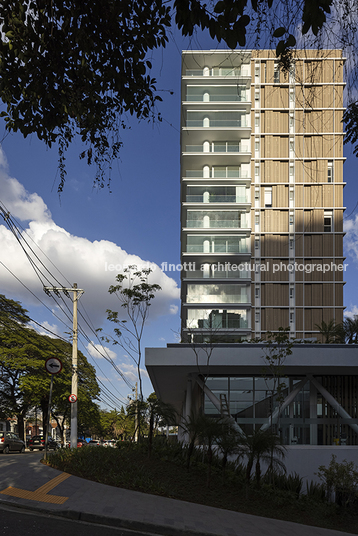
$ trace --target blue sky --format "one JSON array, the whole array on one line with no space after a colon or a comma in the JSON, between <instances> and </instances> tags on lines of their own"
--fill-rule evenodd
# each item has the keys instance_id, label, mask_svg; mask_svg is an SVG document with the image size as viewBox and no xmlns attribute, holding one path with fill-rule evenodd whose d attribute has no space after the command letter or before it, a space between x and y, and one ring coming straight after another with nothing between
<instances>
[{"instance_id":1,"label":"blue sky","mask_svg":"<svg viewBox=\"0 0 358 536\"><path fill-rule=\"evenodd\" d=\"M107 308L117 309L115 301L106 291L117 273L104 270L107 264L125 264L146 261L160 266L163 262L180 263L179 185L180 74L182 49L214 48L214 43L208 38L202 37L200 42L184 40L177 33L165 50L156 51L153 55L154 74L164 102L158 106L164 121L154 125L128 120L129 129L123 132L123 145L120 160L113 165L111 191L92 189L94 170L78 159L82 147L79 141L74 143L67 155L67 177L65 189L60 198L57 193L57 148L49 150L33 136L24 140L20 134L5 135L4 125L0 122L0 138L4 136L0 158L0 200L65 277L60 276L46 258L43 263L67 286L66 279L86 291L80 301L80 310L95 328L104 327L105 332L112 329L105 322ZM34 319L60 336L67 337L69 323L52 299L43 294L42 286L21 249L0 219L0 262L7 266L38 298L64 320L64 324L52 314L0 264L0 293L22 302ZM154 302L142 346L164 346L169 342L175 342L180 327L179 310L179 272L163 274L158 267L154 272L152 281L160 284L163 289ZM346 272L345 304L349 313L358 313L358 292L356 283L358 264L358 209L357 160L350 147L346 146L347 163L345 163L346 247L348 268ZM118 406L132 392L111 366L90 347L85 339L80 337L80 348L98 368L98 376L118 398L111 404ZM133 363L120 348L107 346L109 354L131 383L135 381ZM144 394L148 395L153 390L144 370ZM80 317L81 327L96 344L94 336ZM43 254L33 246L40 258Z\"/></svg>"}]
</instances>

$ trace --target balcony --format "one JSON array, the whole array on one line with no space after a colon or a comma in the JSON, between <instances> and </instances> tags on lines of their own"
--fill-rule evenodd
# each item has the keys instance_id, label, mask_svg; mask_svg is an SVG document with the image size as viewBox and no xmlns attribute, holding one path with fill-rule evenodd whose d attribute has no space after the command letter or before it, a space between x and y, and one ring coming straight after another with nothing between
<instances>
[{"instance_id":1,"label":"balcony","mask_svg":"<svg viewBox=\"0 0 358 536\"><path fill-rule=\"evenodd\" d=\"M227 67L223 67L208 69L210 68L198 69L186 69L185 76L198 77L204 76L225 77L223 78L230 77L246 77L250 76L250 66L248 63L246 66L239 68Z\"/></svg>"},{"instance_id":2,"label":"balcony","mask_svg":"<svg viewBox=\"0 0 358 536\"><path fill-rule=\"evenodd\" d=\"M246 87L235 86L219 87L212 86L208 87L200 86L187 86L186 102L250 102L250 93L246 89Z\"/></svg>"},{"instance_id":3,"label":"balcony","mask_svg":"<svg viewBox=\"0 0 358 536\"><path fill-rule=\"evenodd\" d=\"M248 120L244 119L213 119L208 118L207 122L205 119L188 119L185 126L190 128L201 127L206 127L211 128L209 127L230 128L242 128L240 127L249 128Z\"/></svg>"},{"instance_id":4,"label":"balcony","mask_svg":"<svg viewBox=\"0 0 358 536\"><path fill-rule=\"evenodd\" d=\"M209 170L208 171L208 176L204 176L204 172L202 168L194 170L186 170L186 177L189 178L249 178L249 174L247 170L243 170L239 167L229 166L216 166Z\"/></svg>"},{"instance_id":5,"label":"balcony","mask_svg":"<svg viewBox=\"0 0 358 536\"><path fill-rule=\"evenodd\" d=\"M247 222L246 218L241 218L241 221L235 220L230 220L226 219L220 220L216 219L207 221L203 220L186 220L186 228L199 229L216 229L225 228L240 229L244 229L248 228Z\"/></svg>"},{"instance_id":6,"label":"balcony","mask_svg":"<svg viewBox=\"0 0 358 536\"><path fill-rule=\"evenodd\" d=\"M187 238L186 253L195 253L208 254L212 253L219 254L250 254L250 248L245 237L225 236L197 236L189 235Z\"/></svg>"},{"instance_id":7,"label":"balcony","mask_svg":"<svg viewBox=\"0 0 358 536\"><path fill-rule=\"evenodd\" d=\"M187 289L186 303L211 304L226 304L228 303L233 304L238 303L242 304L250 302L249 295L250 291L250 287L242 284L223 284L225 283L218 284L199 283L195 284L188 284Z\"/></svg>"},{"instance_id":8,"label":"balcony","mask_svg":"<svg viewBox=\"0 0 358 536\"><path fill-rule=\"evenodd\" d=\"M247 311L245 309L239 310L217 310L213 309L209 310L201 309L188 309L188 315L186 325L187 328L192 329L215 329L213 330L222 329L246 329L249 327Z\"/></svg>"},{"instance_id":9,"label":"balcony","mask_svg":"<svg viewBox=\"0 0 358 536\"><path fill-rule=\"evenodd\" d=\"M217 229L222 228L246 229L248 226L248 220L245 212L224 210L222 211L210 211L188 210L187 214L186 227L189 228L204 228L208 229L213 228Z\"/></svg>"},{"instance_id":10,"label":"balcony","mask_svg":"<svg viewBox=\"0 0 358 536\"><path fill-rule=\"evenodd\" d=\"M216 195L210 194L208 198L204 195L186 195L186 202L191 203L248 203L248 199L246 196L228 195Z\"/></svg>"},{"instance_id":11,"label":"balcony","mask_svg":"<svg viewBox=\"0 0 358 536\"><path fill-rule=\"evenodd\" d=\"M199 145L185 145L185 152L190 153L231 153L250 152L249 141L246 145L235 142L215 142L211 143L206 142L206 143Z\"/></svg>"}]
</instances>

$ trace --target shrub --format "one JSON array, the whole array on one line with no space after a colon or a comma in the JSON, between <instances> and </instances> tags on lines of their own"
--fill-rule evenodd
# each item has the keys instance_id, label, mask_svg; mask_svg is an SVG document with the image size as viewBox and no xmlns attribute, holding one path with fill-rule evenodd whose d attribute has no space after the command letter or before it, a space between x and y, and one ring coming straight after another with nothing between
<instances>
[{"instance_id":1,"label":"shrub","mask_svg":"<svg viewBox=\"0 0 358 536\"><path fill-rule=\"evenodd\" d=\"M322 465L319 468L317 475L323 482L327 491L327 498L330 499L333 491L335 494L335 502L341 506L346 507L352 504L357 499L358 485L358 469L353 462L349 462L345 460L339 464L336 460L336 456L332 454L332 458L328 467L328 468Z\"/></svg>"}]
</instances>

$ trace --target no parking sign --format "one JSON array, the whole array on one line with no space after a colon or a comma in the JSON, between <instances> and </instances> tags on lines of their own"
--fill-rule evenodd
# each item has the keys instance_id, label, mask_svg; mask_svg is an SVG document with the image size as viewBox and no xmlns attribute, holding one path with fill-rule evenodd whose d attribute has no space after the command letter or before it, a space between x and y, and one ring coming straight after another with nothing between
<instances>
[{"instance_id":1,"label":"no parking sign","mask_svg":"<svg viewBox=\"0 0 358 536\"><path fill-rule=\"evenodd\" d=\"M77 396L74 394L69 395L69 399L68 397L70 403L75 403L77 400Z\"/></svg>"}]
</instances>

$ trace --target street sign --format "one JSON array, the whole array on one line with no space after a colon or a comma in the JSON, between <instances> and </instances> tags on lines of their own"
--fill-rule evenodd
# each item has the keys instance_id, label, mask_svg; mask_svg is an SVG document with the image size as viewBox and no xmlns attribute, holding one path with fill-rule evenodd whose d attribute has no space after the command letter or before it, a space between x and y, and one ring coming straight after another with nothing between
<instances>
[{"instance_id":1,"label":"street sign","mask_svg":"<svg viewBox=\"0 0 358 536\"><path fill-rule=\"evenodd\" d=\"M69 397L69 402L71 403L75 403L77 400L77 396L75 394L71 394Z\"/></svg>"},{"instance_id":2,"label":"street sign","mask_svg":"<svg viewBox=\"0 0 358 536\"><path fill-rule=\"evenodd\" d=\"M46 371L51 374L55 374L59 373L62 369L62 362L57 358L50 358L46 360L45 365Z\"/></svg>"}]
</instances>

